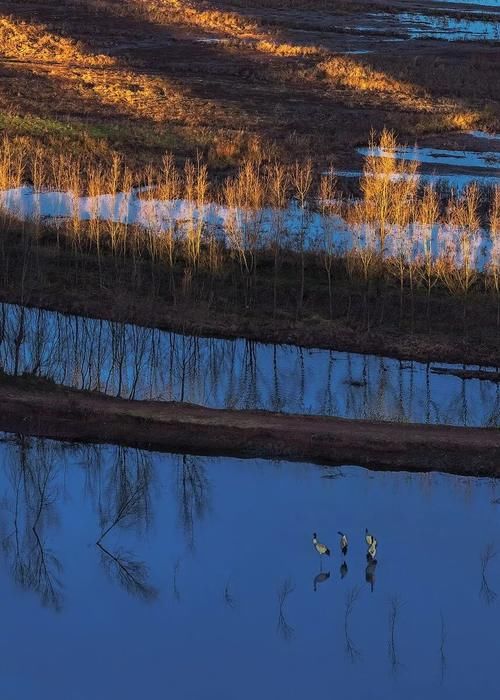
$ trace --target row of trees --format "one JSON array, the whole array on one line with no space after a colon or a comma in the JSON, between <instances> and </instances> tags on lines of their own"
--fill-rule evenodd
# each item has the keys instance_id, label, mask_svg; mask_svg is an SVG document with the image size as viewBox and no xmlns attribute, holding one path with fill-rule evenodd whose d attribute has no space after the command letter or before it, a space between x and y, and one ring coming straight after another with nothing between
<instances>
[{"instance_id":1,"label":"row of trees","mask_svg":"<svg viewBox=\"0 0 500 700\"><path fill-rule=\"evenodd\" d=\"M180 169L171 155L166 154L160 167L148 166L140 175L132 173L116 154L107 168L73 157L46 160L42 149L29 153L23 140L4 138L0 145L0 191L29 182L37 192L50 187L66 193L71 202L64 223L56 227L57 245L70 245L77 257L94 250L100 270L102 255L111 256L118 265L123 258L132 259L134 267L144 260L151 260L153 277L161 269L167 271L171 297L175 301L181 288L186 293L201 270L215 278L225 272L229 261L236 273L246 306L252 305L259 265L272 263L273 306L276 312L280 276L284 262L293 258L296 277L297 316L301 316L306 290L306 266L313 263L321 268L327 280L330 316L334 314L336 274L361 283L368 289L373 281L381 278L398 280L402 304L405 290L425 289L429 300L436 285L466 300L473 287L495 294L500 308L500 186L493 188L488 204L476 183L445 197L436 186L419 178L418 163L399 159L395 135L384 130L377 143L373 138L360 183L361 198L346 198L332 171L316 176L311 161L289 165L276 161L268 162L260 151L222 182L210 182L206 163L188 161ZM4 233L20 225L16 213L4 207L0 214ZM35 197L30 222L36 233L45 226ZM139 201L134 186L140 186ZM110 203L108 196L119 194Z\"/></svg>"}]
</instances>

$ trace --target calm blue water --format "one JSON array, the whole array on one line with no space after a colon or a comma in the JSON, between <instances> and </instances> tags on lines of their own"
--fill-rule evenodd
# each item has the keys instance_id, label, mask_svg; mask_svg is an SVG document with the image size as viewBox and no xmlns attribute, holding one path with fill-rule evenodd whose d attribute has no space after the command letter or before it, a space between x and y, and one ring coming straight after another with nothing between
<instances>
[{"instance_id":1,"label":"calm blue water","mask_svg":"<svg viewBox=\"0 0 500 700\"><path fill-rule=\"evenodd\" d=\"M131 325L72 316L0 303L0 368L10 374L30 373L53 379L56 383L130 398L185 401L216 408L261 409L286 412L334 415L342 417L481 426L500 426L500 385L493 382L436 374L433 370L446 365L405 362L379 356L295 347L287 345L275 346L241 340L225 340L182 335Z\"/></svg>"},{"instance_id":2,"label":"calm blue water","mask_svg":"<svg viewBox=\"0 0 500 700\"><path fill-rule=\"evenodd\" d=\"M499 22L478 19L466 18L457 19L445 15L441 16L409 13L402 13L397 16L402 26L406 28L411 39L426 38L443 39L453 41L486 40L491 41L500 41L500 26Z\"/></svg>"},{"instance_id":3,"label":"calm blue water","mask_svg":"<svg viewBox=\"0 0 500 700\"><path fill-rule=\"evenodd\" d=\"M52 442L10 438L0 445L1 544L0 597L2 603L0 697L9 700L82 700L108 698L228 699L338 697L348 700L449 700L498 698L498 646L500 555L487 557L500 549L500 492L495 482L446 476L373 473L353 466L335 470L297 464L159 455L111 447L71 447ZM364 526L376 534L379 544L373 590L366 578ZM337 529L346 530L351 540L345 577L341 579ZM321 565L310 541L313 529L332 549L332 558ZM321 569L325 580L313 583Z\"/></svg>"}]
</instances>

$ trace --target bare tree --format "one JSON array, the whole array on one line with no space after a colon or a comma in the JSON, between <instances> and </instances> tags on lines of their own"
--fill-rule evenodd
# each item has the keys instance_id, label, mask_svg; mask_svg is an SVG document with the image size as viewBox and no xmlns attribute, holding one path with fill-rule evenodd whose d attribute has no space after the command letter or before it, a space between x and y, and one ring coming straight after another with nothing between
<instances>
[{"instance_id":1,"label":"bare tree","mask_svg":"<svg viewBox=\"0 0 500 700\"><path fill-rule=\"evenodd\" d=\"M301 317L304 296L305 282L305 241L310 219L310 209L308 200L312 186L313 180L313 170L311 158L304 163L295 162L292 172L292 182L294 193L299 209L300 214L299 223L297 234L297 247L299 252L300 262L300 278L299 289L297 297L297 316Z\"/></svg>"},{"instance_id":2,"label":"bare tree","mask_svg":"<svg viewBox=\"0 0 500 700\"><path fill-rule=\"evenodd\" d=\"M466 327L467 302L469 293L477 278L477 258L478 246L480 241L479 236L480 223L479 214L480 197L478 185L474 183L464 189L462 194L451 199L448 206L448 233L450 237L445 248L444 255L441 259L439 268L441 279L452 294L461 295L463 299L464 331Z\"/></svg>"},{"instance_id":3,"label":"bare tree","mask_svg":"<svg viewBox=\"0 0 500 700\"><path fill-rule=\"evenodd\" d=\"M491 250L487 268L490 286L496 295L497 301L497 326L500 326L500 185L496 185L494 189L491 205L489 218L491 241Z\"/></svg>"},{"instance_id":4,"label":"bare tree","mask_svg":"<svg viewBox=\"0 0 500 700\"><path fill-rule=\"evenodd\" d=\"M329 315L330 321L333 317L333 284L332 273L334 261L338 253L335 237L335 224L342 209L342 203L336 189L336 179L331 170L327 175L323 175L320 181L319 194L319 205L321 217L321 231L320 252L323 266L327 276L329 299Z\"/></svg>"},{"instance_id":5,"label":"bare tree","mask_svg":"<svg viewBox=\"0 0 500 700\"><path fill-rule=\"evenodd\" d=\"M286 232L285 225L285 212L288 202L288 195L289 179L287 171L283 164L276 161L269 167L267 175L268 183L268 189L272 211L271 249L273 254L274 263L273 282L273 316L276 317L277 305L278 274L284 245L284 241Z\"/></svg>"},{"instance_id":6,"label":"bare tree","mask_svg":"<svg viewBox=\"0 0 500 700\"><path fill-rule=\"evenodd\" d=\"M418 220L417 227L417 235L421 248L421 252L416 256L419 262L418 273L427 291L427 317L429 320L431 292L438 280L438 276L435 267L435 259L433 248L433 229L437 224L439 217L439 200L434 186L430 183L425 186L422 198L419 203L417 216Z\"/></svg>"}]
</instances>

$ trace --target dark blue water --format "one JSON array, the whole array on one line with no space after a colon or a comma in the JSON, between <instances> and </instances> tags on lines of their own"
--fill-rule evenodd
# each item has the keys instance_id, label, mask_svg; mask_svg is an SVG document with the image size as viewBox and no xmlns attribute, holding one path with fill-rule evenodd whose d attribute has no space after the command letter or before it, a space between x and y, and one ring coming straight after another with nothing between
<instances>
[{"instance_id":1,"label":"dark blue water","mask_svg":"<svg viewBox=\"0 0 500 700\"><path fill-rule=\"evenodd\" d=\"M441 369L461 369L456 366L405 362L380 356L304 348L287 345L276 346L242 340L227 340L181 335L133 325L110 322L0 303L0 369L10 374L32 373L72 387L100 391L125 398L185 401L216 408L261 409L286 412L334 415L351 418L391 420L405 422L444 423L473 426L500 426L500 387L498 383L435 373Z\"/></svg>"},{"instance_id":2,"label":"dark blue water","mask_svg":"<svg viewBox=\"0 0 500 700\"><path fill-rule=\"evenodd\" d=\"M500 573L500 506L494 502L500 495L496 482L437 475L373 473L353 466L335 470L297 464L150 454L111 447L74 447L19 438L0 445L1 544L0 591L3 618L0 627L0 697L10 700L133 698L228 699L338 697L348 700L498 698L498 640ZM376 568L366 573L364 526L375 533L379 541ZM351 539L346 575L341 579L337 529L345 530ZM313 529L332 549L332 557L321 565L310 541Z\"/></svg>"}]
</instances>

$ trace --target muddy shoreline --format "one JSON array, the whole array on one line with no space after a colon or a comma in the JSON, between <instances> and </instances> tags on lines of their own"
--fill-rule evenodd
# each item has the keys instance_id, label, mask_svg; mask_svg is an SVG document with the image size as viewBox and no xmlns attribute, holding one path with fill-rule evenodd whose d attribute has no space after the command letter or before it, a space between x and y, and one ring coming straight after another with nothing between
<instances>
[{"instance_id":1,"label":"muddy shoreline","mask_svg":"<svg viewBox=\"0 0 500 700\"><path fill-rule=\"evenodd\" d=\"M436 471L473 476L500 476L500 431L495 429L472 428L350 420L329 417L276 414L271 412L210 409L190 404L124 400L88 392L64 389L39 379L2 377L0 384L0 431L74 442L117 444L149 450L211 455L231 455L246 458L256 457L310 462L328 465L354 464L377 470Z\"/></svg>"}]
</instances>

